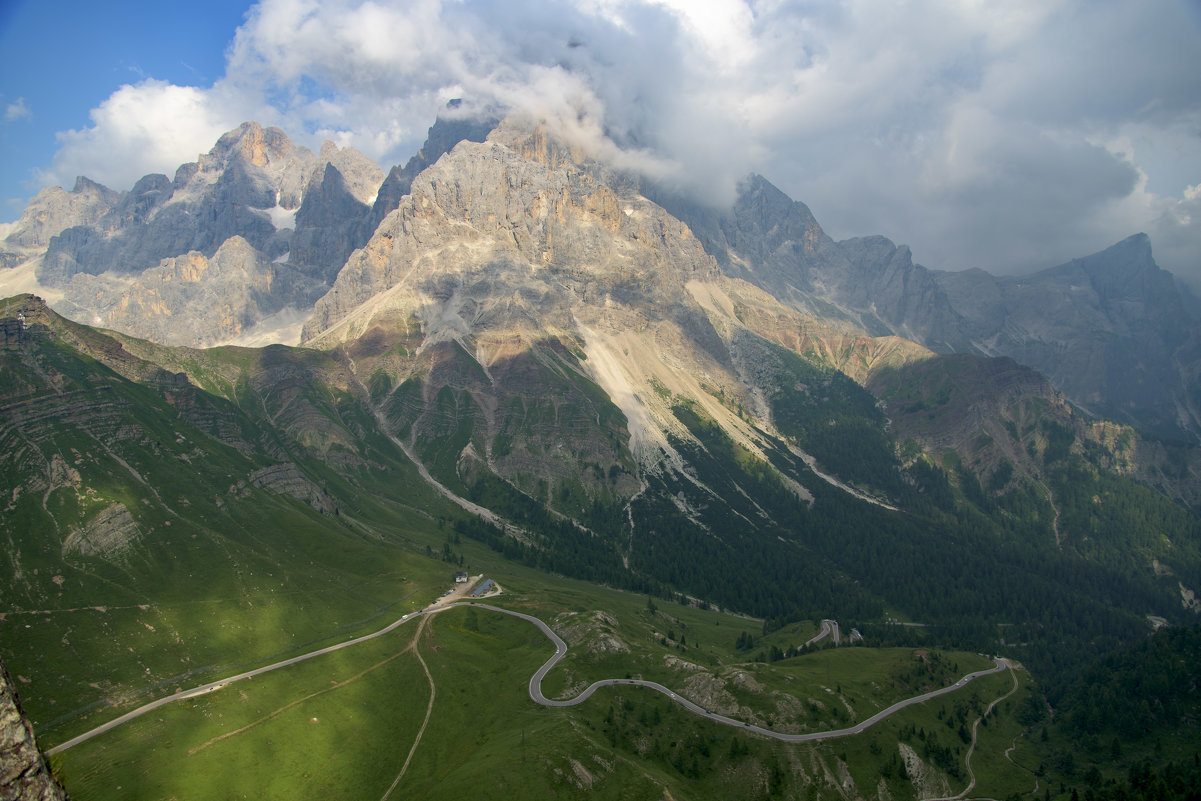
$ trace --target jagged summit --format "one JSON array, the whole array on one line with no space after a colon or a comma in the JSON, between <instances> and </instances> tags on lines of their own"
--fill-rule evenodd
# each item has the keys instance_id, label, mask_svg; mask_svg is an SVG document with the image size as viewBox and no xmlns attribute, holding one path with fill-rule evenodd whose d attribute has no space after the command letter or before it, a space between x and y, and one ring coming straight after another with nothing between
<instances>
[{"instance_id":1,"label":"jagged summit","mask_svg":"<svg viewBox=\"0 0 1201 801\"><path fill-rule=\"evenodd\" d=\"M731 209L721 213L670 195L655 198L690 226L727 275L751 282L807 315L851 325L869 334L902 336L941 352L960 350L969 343L955 330L954 312L926 269L914 263L907 247L898 247L882 236L836 242L826 234L806 204L791 199L762 176L751 175L741 184L738 198Z\"/></svg>"},{"instance_id":2,"label":"jagged summit","mask_svg":"<svg viewBox=\"0 0 1201 801\"><path fill-rule=\"evenodd\" d=\"M1154 302L1168 300L1168 296L1182 297L1175 289L1175 279L1155 262L1150 238L1144 233L1137 233L1099 252L1071 261L1047 271L1046 276L1068 281L1079 280L1082 273L1100 296L1110 299L1150 300Z\"/></svg>"},{"instance_id":3,"label":"jagged summit","mask_svg":"<svg viewBox=\"0 0 1201 801\"><path fill-rule=\"evenodd\" d=\"M206 345L251 336L256 329L297 322L326 290L349 253L359 244L358 222L368 214L384 172L362 153L326 142L318 155L293 143L283 131L248 122L222 136L208 153L176 170L173 181L162 175L146 175L128 192L114 192L82 178L72 194L53 189L42 193L5 241L6 261L23 268L60 310L74 318L175 344Z\"/></svg>"},{"instance_id":4,"label":"jagged summit","mask_svg":"<svg viewBox=\"0 0 1201 801\"><path fill-rule=\"evenodd\" d=\"M607 298L634 305L654 305L662 292L679 294L688 278L714 272L712 265L686 227L631 189L606 183L579 161L566 168L568 148L539 130L505 124L482 142L463 141L415 179L400 205L383 220L371 241L348 262L330 293L321 299L303 338L310 343L341 322L340 339L346 339L370 325L369 317L392 303L382 299L357 313L357 323L348 320L360 306L386 292L397 304L423 303L421 286L443 283L444 277L488 269L488 288L507 299L524 294L530 286L537 286L537 315L552 318L591 314L590 307Z\"/></svg>"},{"instance_id":5,"label":"jagged summit","mask_svg":"<svg viewBox=\"0 0 1201 801\"><path fill-rule=\"evenodd\" d=\"M297 148L282 130L274 127L263 128L258 122L248 121L221 136L209 153L200 158L198 165L202 171L221 172L237 161L243 161L261 168L282 164Z\"/></svg>"},{"instance_id":6,"label":"jagged summit","mask_svg":"<svg viewBox=\"0 0 1201 801\"><path fill-rule=\"evenodd\" d=\"M13 266L46 247L51 239L67 227L95 224L107 210L120 201L121 194L80 175L70 193L59 187L49 187L40 191L31 202L4 241L0 253L4 259L4 266Z\"/></svg>"},{"instance_id":7,"label":"jagged summit","mask_svg":"<svg viewBox=\"0 0 1201 801\"><path fill-rule=\"evenodd\" d=\"M815 351L856 353L863 364L923 358L928 352L913 343L872 344L845 325L832 327L806 316L739 278L726 276L687 225L641 193L639 182L592 159L587 152L524 120L506 119L482 142L462 141L413 179L410 189L364 247L353 254L304 327L302 342L310 347L341 350L380 395L381 413L407 435L411 449L436 438L445 421L444 398L457 397L486 411L470 423L474 445L469 455L523 490L579 474L579 463L619 460L594 422L572 424L579 441L557 443L543 431L527 432L501 450L492 448L497 436L515 437L532 405L580 410L579 384L597 386L612 406L589 414L600 421L618 411L631 454L641 472L681 474L687 462L678 444L691 438L674 408L690 403L750 454L762 449L755 425L735 412L739 407L766 414L765 391L751 378L772 362L775 343L811 346ZM622 495L637 488L623 483Z\"/></svg>"}]
</instances>

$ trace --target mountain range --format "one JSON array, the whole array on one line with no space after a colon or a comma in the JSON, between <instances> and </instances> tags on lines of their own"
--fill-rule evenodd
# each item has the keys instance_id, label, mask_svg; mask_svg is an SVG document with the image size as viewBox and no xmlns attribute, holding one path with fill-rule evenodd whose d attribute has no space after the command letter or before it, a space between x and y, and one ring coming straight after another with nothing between
<instances>
[{"instance_id":1,"label":"mountain range","mask_svg":"<svg viewBox=\"0 0 1201 801\"><path fill-rule=\"evenodd\" d=\"M927 636L978 652L1017 647L1055 699L1097 657L1145 636L1154 626L1195 622L1201 578L1198 337L1201 307L1186 288L1155 264L1147 236L1134 235L1099 253L1023 277L928 271L883 236L833 241L807 209L758 176L748 177L731 209L711 209L610 165L534 119L455 119L448 113L416 156L387 174L357 151L328 143L315 155L275 129L244 123L197 161L118 193L81 178L72 191L45 189L4 235L0 286L37 289L6 300L0 402L7 552L0 562L0 603L9 610L155 607L235 595L312 621L292 624L303 638L385 601L372 578L382 563L447 533L446 559L461 540L536 570L763 619L765 630L835 615L880 641ZM174 623L135 675L111 641L50 622L36 635L4 631L12 671L48 677L31 716L60 739L94 715L95 685L121 698L149 680L178 683L182 664L219 660L222 622ZM123 637L164 626L128 612ZM62 668L86 652L103 676ZM263 658L283 642L241 643Z\"/></svg>"},{"instance_id":2,"label":"mountain range","mask_svg":"<svg viewBox=\"0 0 1201 801\"><path fill-rule=\"evenodd\" d=\"M369 244L384 219L398 208L416 178L461 142L482 145L498 119L444 119L435 123L421 152L387 175L361 153L326 142L318 155L293 144L283 132L248 123L222 137L208 154L179 168L173 178L148 174L126 193L113 191L81 177L70 193L56 187L42 191L2 240L0 264L31 273L57 310L74 319L172 344L200 347L226 342L294 341L301 320L349 302L330 293L335 289L365 301L365 287L351 287L349 274L334 286L355 251ZM755 285L806 316L873 336L897 335L937 352L1008 356L1043 373L1078 409L1129 424L1160 440L1196 442L1201 430L1197 372L1201 307L1188 289L1154 263L1149 238L1137 233L1104 251L1025 276L993 276L979 269L937 273L914 262L910 250L878 235L834 242L803 204L790 199L759 175L747 178L732 209L704 207L630 175L592 176L602 182L626 187L683 223L724 275Z\"/></svg>"}]
</instances>

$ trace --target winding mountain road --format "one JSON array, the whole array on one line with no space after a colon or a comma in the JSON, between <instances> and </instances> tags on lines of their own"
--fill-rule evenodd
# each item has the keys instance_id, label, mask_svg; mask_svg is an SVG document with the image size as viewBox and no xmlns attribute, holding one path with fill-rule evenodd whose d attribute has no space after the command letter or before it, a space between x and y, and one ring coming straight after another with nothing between
<instances>
[{"instance_id":1,"label":"winding mountain road","mask_svg":"<svg viewBox=\"0 0 1201 801\"><path fill-rule=\"evenodd\" d=\"M900 701L853 726L842 729L795 734L778 732L709 711L656 682L634 679L605 679L594 682L573 698L562 700L548 699L542 693L541 682L550 670L566 655L567 645L546 623L536 617L486 604L468 603L455 605L474 606L518 617L538 627L555 645L557 651L533 675L529 682L529 696L538 704L550 707L567 707L584 703L599 687L629 685L645 687L660 692L695 714L726 725L737 727L785 742L805 742L856 735L902 709L963 688L974 679L1012 669L1007 659L995 657L995 667L966 674L954 684Z\"/></svg>"},{"instance_id":2,"label":"winding mountain road","mask_svg":"<svg viewBox=\"0 0 1201 801\"><path fill-rule=\"evenodd\" d=\"M1007 659L995 657L995 667L966 674L954 684L900 701L851 727L820 732L798 733L782 733L709 711L656 682L637 679L603 679L595 682L571 699L547 699L541 689L542 680L566 654L569 646L544 621L531 615L479 602L456 602L443 596L425 608L405 615L379 631L199 686L158 699L47 750L46 755L57 754L167 704L217 691L229 684L256 676L380 637L417 618L460 606L480 608L520 618L537 627L555 646L555 653L529 678L529 697L536 703L548 707L568 707L581 704L604 686L640 686L662 693L691 712L713 721L786 742L807 742L855 735L902 709L963 688L974 679L1013 669ZM837 631L835 622L822 621L822 629L811 643Z\"/></svg>"}]
</instances>

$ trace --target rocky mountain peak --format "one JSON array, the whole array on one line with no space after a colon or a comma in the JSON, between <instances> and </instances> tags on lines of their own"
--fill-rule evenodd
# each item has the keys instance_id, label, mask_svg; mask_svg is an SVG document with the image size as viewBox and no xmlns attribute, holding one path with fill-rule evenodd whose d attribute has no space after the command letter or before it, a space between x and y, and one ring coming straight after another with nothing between
<instances>
[{"instance_id":1,"label":"rocky mountain peak","mask_svg":"<svg viewBox=\"0 0 1201 801\"><path fill-rule=\"evenodd\" d=\"M563 383L580 381L603 390L607 411L599 417L588 411L587 430L619 409L637 460L653 469L683 469L671 438L686 436L671 406L686 397L750 448L757 448L747 424L731 410L758 402L743 389L737 359L755 360L758 349L747 344L737 356L733 344L744 330L739 311L787 339L796 337L799 316L752 287L726 278L686 225L640 193L638 183L594 160L584 148L558 138L548 127L520 119L506 119L482 142L462 141L413 179L410 189L364 247L353 253L303 329L302 344L345 353L380 394L381 413L392 419L418 418L406 431L416 449L434 437L437 411L407 392L424 383L421 395L436 405L449 394L469 393L487 414L477 421L479 442L463 452L462 475L472 475L480 459L522 488L579 474L584 452L605 465L613 456L610 434L583 434L566 444L541 427L522 432L512 446L490 451L496 432L519 424L508 412L535 404L578 411L583 398Z\"/></svg>"},{"instance_id":2,"label":"rocky mountain peak","mask_svg":"<svg viewBox=\"0 0 1201 801\"><path fill-rule=\"evenodd\" d=\"M330 139L323 140L322 145L318 154L318 159L325 162L329 162L336 158L340 148Z\"/></svg>"},{"instance_id":3,"label":"rocky mountain peak","mask_svg":"<svg viewBox=\"0 0 1201 801\"><path fill-rule=\"evenodd\" d=\"M1042 372L1075 403L1095 414L1104 414L1167 438L1196 437L1201 428L1201 411L1194 397L1195 371L1201 349L1200 312L1196 298L1153 260L1149 237L1139 233L1101 251L1030 275L994 277L979 270L936 275L961 318L961 329L981 353L1007 355Z\"/></svg>"},{"instance_id":4,"label":"rocky mountain peak","mask_svg":"<svg viewBox=\"0 0 1201 801\"><path fill-rule=\"evenodd\" d=\"M316 159L317 165L312 181L317 182L323 180L322 172L327 165L335 168L342 177L347 191L361 203L371 204L376 196L385 177L384 172L379 164L353 147L339 148L333 141L325 140Z\"/></svg>"},{"instance_id":5,"label":"rocky mountain peak","mask_svg":"<svg viewBox=\"0 0 1201 801\"><path fill-rule=\"evenodd\" d=\"M959 330L961 322L946 294L929 271L914 262L908 245L897 245L882 235L840 241L837 246L852 267L840 289L839 300L850 307L869 311L890 330L940 352L970 350L970 340Z\"/></svg>"},{"instance_id":6,"label":"rocky mountain peak","mask_svg":"<svg viewBox=\"0 0 1201 801\"><path fill-rule=\"evenodd\" d=\"M594 163L594 154L590 153L580 144L557 135L546 123L521 114L507 116L489 136L490 140L509 148L525 159L542 165L551 171L566 168L581 168Z\"/></svg>"},{"instance_id":7,"label":"rocky mountain peak","mask_svg":"<svg viewBox=\"0 0 1201 801\"><path fill-rule=\"evenodd\" d=\"M42 193L19 222L5 227L0 252L0 269L25 264L30 283L21 286L60 295L57 308L79 320L98 321L130 333L177 343L199 333L194 345L209 345L252 328L263 315L288 306L289 320L302 320L319 296L326 292L349 255L368 241L385 214L406 194L413 178L464 137L482 141L496 121L461 118L453 110L448 118L436 122L422 151L385 186L381 167L356 149L325 141L318 155L293 143L282 131L249 121L222 136L207 153L177 169L173 180L159 174L143 176L129 192L115 192L82 177L71 193L55 187ZM197 285L188 281L186 291L173 291L162 284L179 266L230 262L229 254L216 259L224 243L232 239L258 253L246 275L254 277L240 289L221 279L219 293L229 293L230 309L215 325L211 310L173 304L195 302ZM148 320L134 317L149 308L140 300L153 297L156 311ZM220 274L209 270L206 281Z\"/></svg>"},{"instance_id":8,"label":"rocky mountain peak","mask_svg":"<svg viewBox=\"0 0 1201 801\"><path fill-rule=\"evenodd\" d=\"M378 296L388 293L387 304L418 305L427 290L443 302L454 285L486 269L492 275L488 291L497 301L521 294L533 279L544 296L538 319L580 306L570 295L604 298L606 294L653 303L659 291L681 292L687 276L716 275L716 268L684 225L628 187L615 187L598 179L579 151L554 138L545 128L507 120L482 143L463 141L414 179L409 193L381 223L370 242L347 262L331 292L319 302L304 336L308 342L350 314L371 316L381 312ZM340 340L367 323L362 320L336 336ZM552 296L559 302L545 305Z\"/></svg>"},{"instance_id":9,"label":"rocky mountain peak","mask_svg":"<svg viewBox=\"0 0 1201 801\"><path fill-rule=\"evenodd\" d=\"M150 174L141 178L130 191L123 196L117 207L119 221L114 221L115 224L122 225L144 222L154 209L169 200L174 191L173 183L163 174Z\"/></svg>"},{"instance_id":10,"label":"rocky mountain peak","mask_svg":"<svg viewBox=\"0 0 1201 801\"><path fill-rule=\"evenodd\" d=\"M925 343L919 332L945 327L946 303L935 286L922 279L925 269L913 264L907 248L901 250L885 238L835 243L823 230L807 206L792 199L760 175L750 175L741 183L737 199L731 209L716 212L678 198L663 198L661 202L688 223L727 275L747 280L804 313L842 324L851 324L872 335L900 335Z\"/></svg>"},{"instance_id":11,"label":"rocky mountain peak","mask_svg":"<svg viewBox=\"0 0 1201 801\"><path fill-rule=\"evenodd\" d=\"M258 122L248 121L221 136L211 151L200 159L201 169L213 169L218 162L223 167L227 167L231 161L237 159L263 169L273 162L284 160L297 148L282 130L272 127L264 129Z\"/></svg>"},{"instance_id":12,"label":"rocky mountain peak","mask_svg":"<svg viewBox=\"0 0 1201 801\"><path fill-rule=\"evenodd\" d=\"M85 176L77 176L71 193L91 199L112 203L119 199L121 194Z\"/></svg>"},{"instance_id":13,"label":"rocky mountain peak","mask_svg":"<svg viewBox=\"0 0 1201 801\"><path fill-rule=\"evenodd\" d=\"M742 185L734 209L735 215L763 239L766 251L774 250L786 242L802 242L807 250L813 251L824 234L810 210L804 203L793 200L762 176L753 173Z\"/></svg>"},{"instance_id":14,"label":"rocky mountain peak","mask_svg":"<svg viewBox=\"0 0 1201 801\"><path fill-rule=\"evenodd\" d=\"M1153 257L1150 238L1145 233L1137 233L1095 254L1073 260L1052 270L1051 274L1069 277L1076 273L1083 273L1100 296L1109 299L1125 298L1132 299L1150 299L1148 295L1174 294L1172 277L1158 266Z\"/></svg>"},{"instance_id":15,"label":"rocky mountain peak","mask_svg":"<svg viewBox=\"0 0 1201 801\"><path fill-rule=\"evenodd\" d=\"M247 122L222 136L208 153L201 155L194 169L186 165L176 175L175 187L177 200L196 201L216 187L217 194L230 203L257 208L270 208L280 203L286 208L295 208L312 176L315 158L307 148L297 148L280 129L264 128L255 122Z\"/></svg>"},{"instance_id":16,"label":"rocky mountain peak","mask_svg":"<svg viewBox=\"0 0 1201 801\"><path fill-rule=\"evenodd\" d=\"M366 241L386 215L398 206L402 197L409 193L413 179L461 141L483 142L500 121L497 117L449 117L439 116L428 130L426 140L421 149L403 165L395 165L379 187L362 239Z\"/></svg>"},{"instance_id":17,"label":"rocky mountain peak","mask_svg":"<svg viewBox=\"0 0 1201 801\"><path fill-rule=\"evenodd\" d=\"M1149 237L1140 232L1103 250L1032 275L1011 280L1018 287L1041 287L1043 291L1073 297L1072 305L1087 307L1117 325L1145 331L1175 328L1177 323L1201 320L1196 298L1168 272L1161 269L1154 260Z\"/></svg>"},{"instance_id":18,"label":"rocky mountain peak","mask_svg":"<svg viewBox=\"0 0 1201 801\"><path fill-rule=\"evenodd\" d=\"M7 246L15 251L14 256L18 256L22 250L45 248L51 239L66 229L74 226L94 224L121 199L121 193L116 192L80 175L70 193L59 187L49 187L40 191L31 202L4 241Z\"/></svg>"}]
</instances>

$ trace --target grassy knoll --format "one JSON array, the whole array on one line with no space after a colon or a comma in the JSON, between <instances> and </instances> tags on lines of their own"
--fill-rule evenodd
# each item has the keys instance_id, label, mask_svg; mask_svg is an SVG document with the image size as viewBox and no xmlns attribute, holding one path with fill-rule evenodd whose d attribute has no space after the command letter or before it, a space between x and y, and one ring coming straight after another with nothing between
<instances>
[{"instance_id":1,"label":"grassy knoll","mask_svg":"<svg viewBox=\"0 0 1201 801\"><path fill-rule=\"evenodd\" d=\"M746 657L735 654L733 646L740 635L760 632L763 621L670 602L578 581L559 579L551 582L538 573L518 567L511 570L509 580L500 579L507 591L502 605L537 616L551 624L570 645L568 655L544 681L543 690L551 698L600 679L629 675L671 684L677 676L681 663L709 668L743 661Z\"/></svg>"},{"instance_id":2,"label":"grassy knoll","mask_svg":"<svg viewBox=\"0 0 1201 801\"><path fill-rule=\"evenodd\" d=\"M936 700L900 713L862 735L807 744L786 744L702 720L658 695L635 688L615 688L576 710L575 716L613 756L629 758L654 770L673 791L692 798L736 799L836 797L840 794L902 798L955 794L967 784L964 760L968 746L945 729L942 718L956 715L956 706ZM999 741L1009 733L1005 723L978 748L972 762L978 778L973 796L1002 797L1011 791L1029 790L1028 774L1005 763ZM1003 676L981 680L980 695L984 702L1011 689L1012 681ZM981 747L994 750L1001 764L981 763ZM971 698L957 700L966 711Z\"/></svg>"},{"instance_id":3,"label":"grassy knoll","mask_svg":"<svg viewBox=\"0 0 1201 801\"><path fill-rule=\"evenodd\" d=\"M576 750L569 732L568 714L536 706L525 692L529 676L553 651L545 637L531 625L517 619L483 611L457 609L433 617L421 649L437 688L434 714L413 763L392 797L444 798L461 797L508 798L518 793L525 797L548 797L553 794L554 780L547 775L545 758L557 754L560 761Z\"/></svg>"},{"instance_id":4,"label":"grassy knoll","mask_svg":"<svg viewBox=\"0 0 1201 801\"><path fill-rule=\"evenodd\" d=\"M760 632L759 621L646 598L642 596L581 585L576 588L546 589L538 603L515 604L507 595L503 604L550 620L572 649L543 682L543 691L550 697L570 697L598 679L629 676L660 682L708 708L785 731L813 731L846 727L904 698L954 683L964 673L992 666L991 660L972 653L947 653L915 648L820 648L789 659L768 663L751 658L764 653L762 647L748 653L733 648L741 635ZM766 644L804 642L818 630L817 622L795 624L762 638Z\"/></svg>"},{"instance_id":5,"label":"grassy knoll","mask_svg":"<svg viewBox=\"0 0 1201 801\"><path fill-rule=\"evenodd\" d=\"M410 645L416 643L435 681L434 715L417 748L415 760L398 786L395 797L452 797L454 787L497 786L497 777L511 777L506 792L535 787L545 772L535 753L558 750L562 743L552 732L564 725L564 716L536 708L525 693L525 680L547 656L548 641L527 623L495 614L453 610L427 620L427 630L417 637L420 618L380 639L231 685L215 693L168 706L64 753L55 763L75 798L281 798L379 798L399 774L424 718L430 691L426 675ZM524 736L530 760L522 771L519 747Z\"/></svg>"},{"instance_id":6,"label":"grassy knoll","mask_svg":"<svg viewBox=\"0 0 1201 801\"><path fill-rule=\"evenodd\" d=\"M881 782L901 798L917 795L953 795L963 790L971 780L965 761L969 750L973 725L992 701L1008 693L1013 688L1013 678L1008 672L975 680L964 690L907 709L879 723L861 736L828 741L821 747L845 762L851 775L861 787L872 787ZM1021 727L1014 720L1013 712L1021 696L1015 695L994 709L987 722L977 728L979 741L972 755L972 768L976 777L976 785L970 796L1007 797L1010 793L1029 791L1032 784L1026 772L1006 760L1004 753Z\"/></svg>"}]
</instances>

